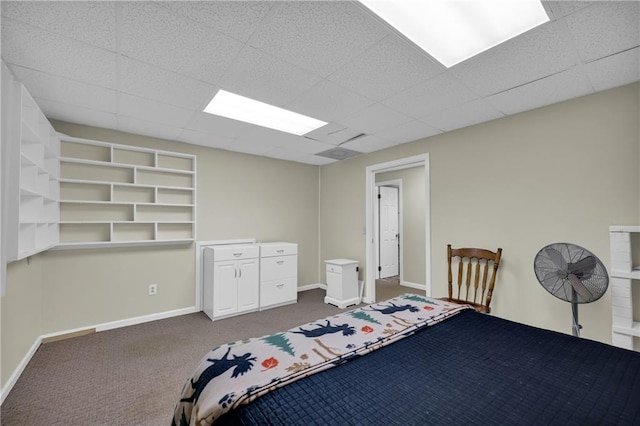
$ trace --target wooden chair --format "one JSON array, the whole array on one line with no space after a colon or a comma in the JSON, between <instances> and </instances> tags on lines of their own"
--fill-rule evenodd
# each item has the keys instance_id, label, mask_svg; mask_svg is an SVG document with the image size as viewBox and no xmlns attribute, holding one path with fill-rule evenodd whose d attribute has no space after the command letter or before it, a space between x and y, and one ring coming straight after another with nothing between
<instances>
[{"instance_id":1,"label":"wooden chair","mask_svg":"<svg viewBox=\"0 0 640 426\"><path fill-rule=\"evenodd\" d=\"M498 248L496 252L484 249L476 248L465 248L453 249L449 243L447 247L448 271L448 296L445 300L455 303L472 305L479 312L486 313L490 313L490 305L492 298L497 272L500 262L502 249ZM457 296L454 298L454 291L452 269L452 259L458 260L457 287ZM466 264L466 272L463 286L463 272ZM490 270L490 263L494 264ZM480 282L480 275L483 276Z\"/></svg>"}]
</instances>

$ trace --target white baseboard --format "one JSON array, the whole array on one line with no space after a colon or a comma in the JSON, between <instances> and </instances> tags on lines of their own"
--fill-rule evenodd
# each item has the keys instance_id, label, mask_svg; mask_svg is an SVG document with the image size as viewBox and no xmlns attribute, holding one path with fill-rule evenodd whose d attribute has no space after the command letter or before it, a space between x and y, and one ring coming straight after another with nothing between
<instances>
[{"instance_id":1,"label":"white baseboard","mask_svg":"<svg viewBox=\"0 0 640 426\"><path fill-rule=\"evenodd\" d=\"M421 290L424 292L426 292L426 285L422 284L412 283L413 282L402 281L400 284L400 285L416 289Z\"/></svg>"},{"instance_id":2,"label":"white baseboard","mask_svg":"<svg viewBox=\"0 0 640 426\"><path fill-rule=\"evenodd\" d=\"M5 384L0 391L0 404L2 404L9 393L21 375L31 359L35 354L37 350L40 346L42 342L42 336L39 336L29 350L27 352L12 374L9 379Z\"/></svg>"},{"instance_id":3,"label":"white baseboard","mask_svg":"<svg viewBox=\"0 0 640 426\"><path fill-rule=\"evenodd\" d=\"M44 339L75 333L90 329L94 329L98 332L159 320L193 313L200 311L195 307L185 308L148 315L140 316L122 320L115 321L79 328L50 333L39 336L20 362L7 382L0 390L0 404L2 404L24 370L42 343Z\"/></svg>"},{"instance_id":4,"label":"white baseboard","mask_svg":"<svg viewBox=\"0 0 640 426\"><path fill-rule=\"evenodd\" d=\"M326 289L326 284L318 283L314 283L316 284L308 284L303 286L299 286L297 291L299 292L316 289L318 288L327 290Z\"/></svg>"}]
</instances>

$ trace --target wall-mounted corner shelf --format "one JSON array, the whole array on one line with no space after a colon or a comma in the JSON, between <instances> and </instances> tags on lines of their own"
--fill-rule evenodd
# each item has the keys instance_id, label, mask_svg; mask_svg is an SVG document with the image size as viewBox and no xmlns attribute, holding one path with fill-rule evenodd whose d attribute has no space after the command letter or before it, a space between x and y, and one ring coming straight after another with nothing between
<instances>
[{"instance_id":1,"label":"wall-mounted corner shelf","mask_svg":"<svg viewBox=\"0 0 640 426\"><path fill-rule=\"evenodd\" d=\"M162 244L188 244L196 239L196 157L191 155L96 141L60 135L61 141L60 174L60 243L57 249L135 246Z\"/></svg>"}]
</instances>

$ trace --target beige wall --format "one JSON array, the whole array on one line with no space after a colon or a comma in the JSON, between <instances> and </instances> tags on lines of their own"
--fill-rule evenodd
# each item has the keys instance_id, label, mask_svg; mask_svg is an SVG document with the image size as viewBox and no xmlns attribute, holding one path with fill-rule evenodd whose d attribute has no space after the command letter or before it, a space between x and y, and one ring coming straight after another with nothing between
<instances>
[{"instance_id":1,"label":"beige wall","mask_svg":"<svg viewBox=\"0 0 640 426\"><path fill-rule=\"evenodd\" d=\"M401 236L402 252L401 279L406 283L426 285L425 264L426 249L425 240L426 201L425 170L424 166L420 166L390 172L376 173L375 178L376 183L394 180L402 180L402 232Z\"/></svg>"},{"instance_id":2,"label":"beige wall","mask_svg":"<svg viewBox=\"0 0 640 426\"><path fill-rule=\"evenodd\" d=\"M634 84L467 128L325 166L321 169L321 258L350 257L361 261L361 271L365 271L365 170L367 166L429 152L430 165L432 280L433 296L446 294L446 243L504 249L503 260L492 305L494 315L542 327L569 333L571 321L570 305L551 296L538 283L532 268L534 256L546 244L563 241L575 243L591 250L608 266L610 257L608 228L612 224L640 224L640 187L639 84ZM610 291L598 302L579 307L584 337L611 342Z\"/></svg>"},{"instance_id":3,"label":"beige wall","mask_svg":"<svg viewBox=\"0 0 640 426\"><path fill-rule=\"evenodd\" d=\"M195 306L195 244L169 246L48 251L32 257L30 266L24 261L9 264L6 296L2 300L2 382L3 386L39 335ZM319 246L318 235L318 193L319 167L195 146L118 132L53 121L56 130L73 136L193 154L197 155L197 240L202 241L245 238L255 238L260 241L287 241L298 243L298 281L300 286L319 282L318 271ZM158 294L152 297L146 295L150 283L158 284Z\"/></svg>"}]
</instances>

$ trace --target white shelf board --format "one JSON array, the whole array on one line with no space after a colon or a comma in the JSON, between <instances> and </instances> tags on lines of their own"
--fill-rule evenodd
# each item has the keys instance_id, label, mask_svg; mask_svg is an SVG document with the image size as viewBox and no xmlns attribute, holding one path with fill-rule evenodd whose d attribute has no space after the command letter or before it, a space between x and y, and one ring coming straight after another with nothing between
<instances>
[{"instance_id":1,"label":"white shelf board","mask_svg":"<svg viewBox=\"0 0 640 426\"><path fill-rule=\"evenodd\" d=\"M640 322L636 321L634 321L631 328L624 327L618 326L613 326L613 331L617 333L623 334L631 336L640 337Z\"/></svg>"},{"instance_id":2,"label":"white shelf board","mask_svg":"<svg viewBox=\"0 0 640 426\"><path fill-rule=\"evenodd\" d=\"M65 250L80 249L101 248L124 247L149 246L168 245L177 245L190 244L194 242L194 239L173 239L169 240L146 240L124 241L108 241L61 243L50 249L55 250Z\"/></svg>"}]
</instances>

